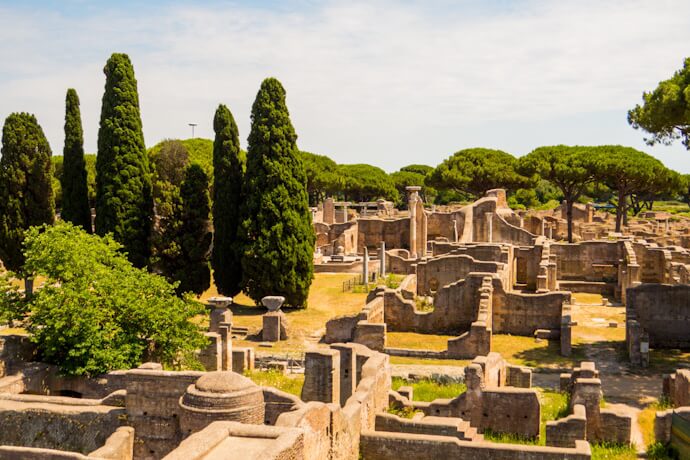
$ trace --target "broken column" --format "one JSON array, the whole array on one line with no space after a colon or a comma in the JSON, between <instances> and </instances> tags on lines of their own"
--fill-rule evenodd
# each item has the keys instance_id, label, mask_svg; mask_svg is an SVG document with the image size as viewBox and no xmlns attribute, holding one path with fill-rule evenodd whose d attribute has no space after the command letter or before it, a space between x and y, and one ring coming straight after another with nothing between
<instances>
[{"instance_id":1,"label":"broken column","mask_svg":"<svg viewBox=\"0 0 690 460\"><path fill-rule=\"evenodd\" d=\"M369 260L368 249L365 245L364 250L363 260L362 275L362 284L368 284L369 280Z\"/></svg>"},{"instance_id":2,"label":"broken column","mask_svg":"<svg viewBox=\"0 0 690 460\"><path fill-rule=\"evenodd\" d=\"M263 319L262 340L269 342L275 342L287 339L287 320L284 313L280 309L285 300L285 298L281 296L267 296L262 299L262 303L269 311L263 315Z\"/></svg>"},{"instance_id":3,"label":"broken column","mask_svg":"<svg viewBox=\"0 0 690 460\"><path fill-rule=\"evenodd\" d=\"M380 276L385 278L386 274L386 248L385 241L382 241L380 245L379 253L380 267Z\"/></svg>"},{"instance_id":4,"label":"broken column","mask_svg":"<svg viewBox=\"0 0 690 460\"><path fill-rule=\"evenodd\" d=\"M410 217L410 227L409 232L410 239L409 243L410 247L410 256L413 260L418 258L418 251L425 248L417 248L417 234L416 209L416 205L419 198L418 192L421 190L421 186L407 186L406 190L408 193L408 206Z\"/></svg>"},{"instance_id":5,"label":"broken column","mask_svg":"<svg viewBox=\"0 0 690 460\"><path fill-rule=\"evenodd\" d=\"M458 231L457 220L455 219L453 219L453 241L457 243L459 239Z\"/></svg>"}]
</instances>

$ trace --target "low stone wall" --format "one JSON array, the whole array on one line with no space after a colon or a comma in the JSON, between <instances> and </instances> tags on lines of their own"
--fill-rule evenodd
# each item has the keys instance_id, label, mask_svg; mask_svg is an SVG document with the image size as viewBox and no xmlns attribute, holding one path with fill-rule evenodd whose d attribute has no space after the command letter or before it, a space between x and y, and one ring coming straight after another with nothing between
<instances>
[{"instance_id":1,"label":"low stone wall","mask_svg":"<svg viewBox=\"0 0 690 460\"><path fill-rule=\"evenodd\" d=\"M464 279L470 272L499 273L506 272L504 263L489 261L479 261L466 254L450 254L417 263L417 295L426 296L431 295L442 287L461 279ZM505 276L505 281L509 281Z\"/></svg>"},{"instance_id":2,"label":"low stone wall","mask_svg":"<svg viewBox=\"0 0 690 460\"><path fill-rule=\"evenodd\" d=\"M483 437L477 435L477 430L471 427L468 422L459 418L445 417L436 417L430 416L412 419L402 418L392 414L383 413L376 416L376 431L431 435L454 437L461 440L470 441L479 440Z\"/></svg>"},{"instance_id":3,"label":"low stone wall","mask_svg":"<svg viewBox=\"0 0 690 460\"><path fill-rule=\"evenodd\" d=\"M581 403L574 406L572 414L558 420L546 422L546 445L557 447L575 447L578 440L586 440L586 427L587 423L585 407Z\"/></svg>"},{"instance_id":4,"label":"low stone wall","mask_svg":"<svg viewBox=\"0 0 690 460\"><path fill-rule=\"evenodd\" d=\"M690 370L686 369L680 369L675 372L664 377L663 389L663 393L669 400L674 407L690 406Z\"/></svg>"},{"instance_id":5,"label":"low stone wall","mask_svg":"<svg viewBox=\"0 0 690 460\"><path fill-rule=\"evenodd\" d=\"M99 401L60 397L39 397L28 395L4 395L0 402L0 445L4 445L48 449L56 449L84 454L94 451L105 444L108 437L118 429L127 413L124 408L104 405Z\"/></svg>"},{"instance_id":6,"label":"low stone wall","mask_svg":"<svg viewBox=\"0 0 690 460\"><path fill-rule=\"evenodd\" d=\"M362 458L369 460L415 460L427 458L432 459L457 460L583 460L591 459L591 451L588 442L578 441L576 448L564 448L522 445L491 443L481 443L462 441L453 437L366 431L361 435L361 450Z\"/></svg>"}]
</instances>

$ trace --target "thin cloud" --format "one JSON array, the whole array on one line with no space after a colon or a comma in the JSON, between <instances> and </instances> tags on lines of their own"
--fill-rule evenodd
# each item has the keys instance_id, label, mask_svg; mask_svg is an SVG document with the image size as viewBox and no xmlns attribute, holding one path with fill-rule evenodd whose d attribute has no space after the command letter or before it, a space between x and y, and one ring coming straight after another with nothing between
<instances>
[{"instance_id":1,"label":"thin cloud","mask_svg":"<svg viewBox=\"0 0 690 460\"><path fill-rule=\"evenodd\" d=\"M435 163L471 142L521 154L562 132L576 131L578 144L627 143L642 149L642 134L625 127L625 111L639 101L641 94L680 67L690 41L690 3L631 1L552 2L526 1L507 9L485 1L459 3L332 2L315 5L297 3L294 12L238 5L176 6L126 10L91 11L78 17L54 12L34 12L10 7L0 8L0 61L0 117L19 110L36 112L56 153L61 151L65 88L75 87L81 96L87 150L94 152L104 79L101 68L112 51L127 52L133 59L139 86L145 135L148 146L166 137L189 137L189 121L198 122L197 136L212 137L211 119L218 102L228 103L239 124L243 143L249 128L249 111L260 82L267 76L277 76L288 90L288 103L303 149L331 155L339 162L368 162L394 169L406 163ZM587 122L587 113L610 114L610 137ZM676 167L681 147L670 150L645 148ZM538 129L547 124L551 132L548 137ZM574 117L582 121L573 127L566 124Z\"/></svg>"}]
</instances>

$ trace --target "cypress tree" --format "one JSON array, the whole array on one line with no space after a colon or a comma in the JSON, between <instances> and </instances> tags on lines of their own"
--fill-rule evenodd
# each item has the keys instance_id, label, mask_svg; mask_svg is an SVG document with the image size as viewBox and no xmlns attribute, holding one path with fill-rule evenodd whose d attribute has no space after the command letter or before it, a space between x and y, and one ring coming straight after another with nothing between
<instances>
[{"instance_id":1,"label":"cypress tree","mask_svg":"<svg viewBox=\"0 0 690 460\"><path fill-rule=\"evenodd\" d=\"M52 188L52 173L51 150L43 131L34 115L26 113L14 113L8 116L3 127L0 167L0 258L7 269L21 274L24 263L22 248L25 230L30 227L47 223L52 224L54 220L54 198ZM30 291L29 282L26 289Z\"/></svg>"},{"instance_id":2,"label":"cypress tree","mask_svg":"<svg viewBox=\"0 0 690 460\"><path fill-rule=\"evenodd\" d=\"M219 292L225 295L233 296L239 293L243 287L242 266L241 262L243 253L242 240L238 238L238 231L241 223L240 210L243 199L243 166L240 157L240 149L238 129L232 114L226 106L221 104L216 111L214 118L214 125L215 137L213 147L214 186L213 191L213 221L214 229L212 263L215 284Z\"/></svg>"},{"instance_id":3,"label":"cypress tree","mask_svg":"<svg viewBox=\"0 0 690 460\"><path fill-rule=\"evenodd\" d=\"M150 254L150 241L153 207L149 161L144 142L137 89L137 84L129 57L125 54L114 53L107 62L104 71L106 78L98 137L98 153L96 167L96 217L95 222L96 232L100 235L112 233L115 239L123 245L130 261L139 268L147 265Z\"/></svg>"},{"instance_id":4,"label":"cypress tree","mask_svg":"<svg viewBox=\"0 0 690 460\"><path fill-rule=\"evenodd\" d=\"M175 281L179 281L178 292L192 292L199 295L210 287L210 270L208 261L212 237L209 220L210 206L208 177L200 165L193 164L186 169L185 178L180 190L182 204L181 209L181 218L182 224L179 244L181 255L178 261L178 269L173 277Z\"/></svg>"},{"instance_id":5,"label":"cypress tree","mask_svg":"<svg viewBox=\"0 0 690 460\"><path fill-rule=\"evenodd\" d=\"M80 104L78 96L74 89L68 89L66 97L66 110L64 130L65 134L65 141L63 153L63 170L60 179L62 191L62 199L61 216L64 221L70 222L85 229L90 234L92 230L91 215L88 197L87 174L85 164L83 144L83 134L80 110Z\"/></svg>"},{"instance_id":6,"label":"cypress tree","mask_svg":"<svg viewBox=\"0 0 690 460\"><path fill-rule=\"evenodd\" d=\"M296 135L290 120L285 100L286 93L280 82L272 77L264 80L253 104L251 118L251 130L248 140L246 179L246 193L243 209L243 232L246 242L242 263L248 296L257 301L266 295L284 295L289 306L305 306L313 274L313 254L315 239L308 202L306 173L296 145Z\"/></svg>"}]
</instances>

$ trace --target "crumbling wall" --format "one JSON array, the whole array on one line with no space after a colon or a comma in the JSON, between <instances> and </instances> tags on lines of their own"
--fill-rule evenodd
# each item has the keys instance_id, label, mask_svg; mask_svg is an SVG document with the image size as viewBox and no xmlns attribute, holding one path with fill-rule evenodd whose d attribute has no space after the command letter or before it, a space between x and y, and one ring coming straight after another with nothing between
<instances>
[{"instance_id":1,"label":"crumbling wall","mask_svg":"<svg viewBox=\"0 0 690 460\"><path fill-rule=\"evenodd\" d=\"M508 272L504 264L499 262L485 261L476 260L469 255L459 254L452 254L423 261L417 264L417 294L423 296L431 295L442 287L465 278L470 272L496 273L502 275L504 281L509 282Z\"/></svg>"}]
</instances>

